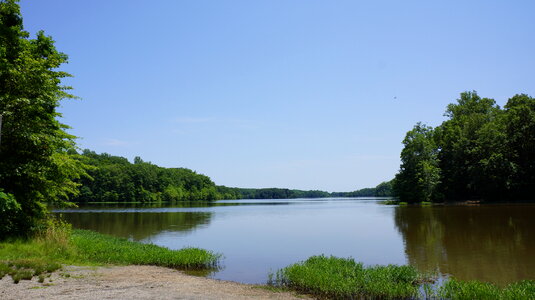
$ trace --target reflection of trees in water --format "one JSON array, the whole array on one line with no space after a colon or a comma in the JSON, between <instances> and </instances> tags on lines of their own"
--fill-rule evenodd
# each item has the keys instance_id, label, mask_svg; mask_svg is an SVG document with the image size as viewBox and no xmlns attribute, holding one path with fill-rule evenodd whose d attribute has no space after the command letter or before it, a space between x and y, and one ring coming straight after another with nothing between
<instances>
[{"instance_id":1,"label":"reflection of trees in water","mask_svg":"<svg viewBox=\"0 0 535 300\"><path fill-rule=\"evenodd\" d=\"M103 233L121 237L130 238L137 241L144 239L164 231L188 232L193 230L199 226L209 224L212 216L212 212L167 212L163 213L147 212L111 212L107 213L101 212L93 212L89 213L61 213L63 219L72 224L74 228L88 229Z\"/></svg>"},{"instance_id":2,"label":"reflection of trees in water","mask_svg":"<svg viewBox=\"0 0 535 300\"><path fill-rule=\"evenodd\" d=\"M525 205L490 205L477 207L461 206L431 207L397 207L395 211L395 223L405 242L405 250L410 264L422 271L433 271L437 270L443 273L451 274L458 278L467 280L472 279L491 281L502 284L523 279L533 279L535 275L535 206Z\"/></svg>"}]
</instances>

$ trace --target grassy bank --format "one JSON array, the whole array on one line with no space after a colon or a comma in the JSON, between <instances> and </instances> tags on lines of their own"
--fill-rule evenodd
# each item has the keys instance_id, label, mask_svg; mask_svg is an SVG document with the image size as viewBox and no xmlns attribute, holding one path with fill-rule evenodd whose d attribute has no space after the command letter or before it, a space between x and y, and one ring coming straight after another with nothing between
<instances>
[{"instance_id":1,"label":"grassy bank","mask_svg":"<svg viewBox=\"0 0 535 300\"><path fill-rule=\"evenodd\" d=\"M30 279L34 276L39 276L40 281L48 273L57 270L63 265L94 265L111 264L126 265L130 264L162 266L186 270L195 270L208 269L217 267L220 256L209 251L196 248L186 248L179 250L174 250L150 244L143 244L109 236L86 230L73 230L63 227L54 227L32 239L7 241L0 243L0 279L9 273L15 282L23 279Z\"/></svg>"},{"instance_id":2,"label":"grassy bank","mask_svg":"<svg viewBox=\"0 0 535 300\"><path fill-rule=\"evenodd\" d=\"M492 284L475 281L462 281L454 279L447 280L441 287L432 288L429 276L419 273L412 266L397 266L393 265L364 267L362 263L357 263L353 259L319 256L313 256L303 262L291 265L270 276L270 284L279 287L285 287L299 292L311 294L320 298L334 299L468 299L535 299L535 281L521 281L502 288Z\"/></svg>"}]
</instances>

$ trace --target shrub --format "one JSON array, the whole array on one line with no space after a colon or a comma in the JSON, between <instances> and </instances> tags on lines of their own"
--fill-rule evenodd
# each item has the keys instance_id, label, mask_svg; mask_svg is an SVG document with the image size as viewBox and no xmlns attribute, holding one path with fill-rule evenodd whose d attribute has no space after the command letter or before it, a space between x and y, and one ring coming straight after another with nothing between
<instances>
[{"instance_id":1,"label":"shrub","mask_svg":"<svg viewBox=\"0 0 535 300\"><path fill-rule=\"evenodd\" d=\"M15 197L11 194L5 193L0 189L0 241L12 235L16 234L20 226L22 215L21 205L16 201Z\"/></svg>"}]
</instances>

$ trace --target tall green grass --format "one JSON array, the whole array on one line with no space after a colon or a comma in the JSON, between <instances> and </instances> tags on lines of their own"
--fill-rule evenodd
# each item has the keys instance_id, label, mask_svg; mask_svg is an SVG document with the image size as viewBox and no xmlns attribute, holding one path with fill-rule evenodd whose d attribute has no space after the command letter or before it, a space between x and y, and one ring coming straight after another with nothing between
<instances>
[{"instance_id":1,"label":"tall green grass","mask_svg":"<svg viewBox=\"0 0 535 300\"><path fill-rule=\"evenodd\" d=\"M220 256L209 251L197 248L186 248L179 250L173 250L151 244L146 244L129 241L125 239L113 237L86 230L75 230L72 235L71 242L77 250L78 259L90 262L112 264L124 264L153 265L184 269L196 269L213 268L217 266Z\"/></svg>"},{"instance_id":2,"label":"tall green grass","mask_svg":"<svg viewBox=\"0 0 535 300\"><path fill-rule=\"evenodd\" d=\"M493 284L476 281L462 281L454 279L448 279L440 286L434 288L429 284L432 280L429 276L420 273L410 266L399 266L393 265L364 267L362 263L358 263L351 259L321 256L313 256L305 261L291 265L270 275L269 284L274 286L290 288L297 291L314 295L321 298L334 299L440 299L469 300L476 299L531 300L535 299L535 281L527 280L511 284L505 287L499 287Z\"/></svg>"},{"instance_id":3,"label":"tall green grass","mask_svg":"<svg viewBox=\"0 0 535 300\"><path fill-rule=\"evenodd\" d=\"M270 285L285 286L298 291L332 299L379 298L383 299L404 298L412 298L418 296L418 283L420 279L418 272L412 266L397 266L393 265L383 266L364 267L362 263L358 263L351 259L321 256L313 256L305 261L287 267L270 276Z\"/></svg>"},{"instance_id":4,"label":"tall green grass","mask_svg":"<svg viewBox=\"0 0 535 300\"><path fill-rule=\"evenodd\" d=\"M217 268L221 255L206 250L195 248L186 248L179 250L174 250L150 244L143 244L109 236L86 230L73 230L61 223L60 226L51 226L33 239L4 241L0 243L0 279L8 274L17 282L22 279L27 279L57 270L63 265L91 265L110 264L129 265L129 264L162 266L185 270L203 270Z\"/></svg>"},{"instance_id":5,"label":"tall green grass","mask_svg":"<svg viewBox=\"0 0 535 300\"><path fill-rule=\"evenodd\" d=\"M441 287L435 291L435 297L443 299L461 300L484 299L492 299L531 300L535 299L535 281L529 280L525 280L510 284L504 287L499 287L494 284L476 281L463 281L455 279L450 279Z\"/></svg>"}]
</instances>

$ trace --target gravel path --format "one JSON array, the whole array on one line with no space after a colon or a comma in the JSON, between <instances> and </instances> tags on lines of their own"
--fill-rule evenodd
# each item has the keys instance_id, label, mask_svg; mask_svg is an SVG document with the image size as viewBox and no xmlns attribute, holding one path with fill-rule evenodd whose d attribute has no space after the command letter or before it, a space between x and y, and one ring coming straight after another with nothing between
<instances>
[{"instance_id":1,"label":"gravel path","mask_svg":"<svg viewBox=\"0 0 535 300\"><path fill-rule=\"evenodd\" d=\"M173 269L151 266L124 266L102 267L79 267L69 266L60 271L56 272L43 283L39 283L35 277L31 280L21 280L19 284L14 284L10 276L5 276L0 282L0 299L116 299L252 299L302 299L307 297L297 296L287 292L273 292L255 286L186 275Z\"/></svg>"}]
</instances>

